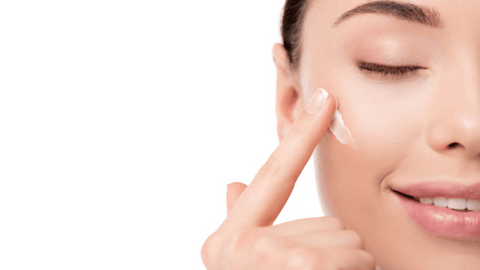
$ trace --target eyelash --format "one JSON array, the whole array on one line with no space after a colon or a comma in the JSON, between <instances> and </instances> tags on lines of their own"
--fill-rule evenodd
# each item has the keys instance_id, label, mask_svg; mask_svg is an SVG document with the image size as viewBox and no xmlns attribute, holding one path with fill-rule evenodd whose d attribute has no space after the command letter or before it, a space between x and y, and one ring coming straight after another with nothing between
<instances>
[{"instance_id":1,"label":"eyelash","mask_svg":"<svg viewBox=\"0 0 480 270\"><path fill-rule=\"evenodd\" d=\"M413 75L417 73L421 69L427 69L422 67L410 65L411 66L388 66L371 63L360 60L355 61L359 71L367 73L373 73L380 74L384 77L394 77L395 79L399 79L404 78L407 74L411 73Z\"/></svg>"}]
</instances>

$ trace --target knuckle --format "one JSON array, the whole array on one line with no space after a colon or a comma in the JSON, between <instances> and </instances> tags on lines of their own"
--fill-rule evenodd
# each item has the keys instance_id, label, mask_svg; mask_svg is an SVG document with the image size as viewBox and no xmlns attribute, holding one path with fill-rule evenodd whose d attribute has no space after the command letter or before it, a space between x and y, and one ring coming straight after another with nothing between
<instances>
[{"instance_id":1,"label":"knuckle","mask_svg":"<svg viewBox=\"0 0 480 270\"><path fill-rule=\"evenodd\" d=\"M272 264L280 255L281 240L279 236L268 235L260 238L256 242L252 251L252 258L256 265L260 266Z\"/></svg>"},{"instance_id":2,"label":"knuckle","mask_svg":"<svg viewBox=\"0 0 480 270\"><path fill-rule=\"evenodd\" d=\"M206 240L202 246L201 251L201 257L202 261L207 268L209 268L212 263L214 257L217 249L221 240L219 235L216 233L212 233Z\"/></svg>"},{"instance_id":3,"label":"knuckle","mask_svg":"<svg viewBox=\"0 0 480 270\"><path fill-rule=\"evenodd\" d=\"M323 220L332 226L334 228L341 230L345 230L345 226L343 222L343 221L338 218L331 216L325 216L321 218L325 219Z\"/></svg>"},{"instance_id":4,"label":"knuckle","mask_svg":"<svg viewBox=\"0 0 480 270\"><path fill-rule=\"evenodd\" d=\"M318 260L323 260L324 254L318 250L313 249L308 247L295 247L291 248L286 257L287 261L286 265L287 265L288 269L297 270L295 269L310 270L317 269L316 266Z\"/></svg>"},{"instance_id":5,"label":"knuckle","mask_svg":"<svg viewBox=\"0 0 480 270\"><path fill-rule=\"evenodd\" d=\"M255 240L258 236L258 231L254 228L249 228L247 229L243 229L230 235L225 241L224 246L224 252L228 254L227 255L231 253L235 253L245 248L250 244L255 241Z\"/></svg>"},{"instance_id":6,"label":"knuckle","mask_svg":"<svg viewBox=\"0 0 480 270\"><path fill-rule=\"evenodd\" d=\"M328 270L339 270L344 269L339 266L339 262L343 259L341 255L338 251L334 250L329 250L324 252L322 259L320 263L322 267L321 269Z\"/></svg>"},{"instance_id":7,"label":"knuckle","mask_svg":"<svg viewBox=\"0 0 480 270\"><path fill-rule=\"evenodd\" d=\"M270 157L267 161L260 169L257 173L255 177L256 178L266 178L278 176L282 173L282 167L281 163L277 159Z\"/></svg>"},{"instance_id":8,"label":"knuckle","mask_svg":"<svg viewBox=\"0 0 480 270\"><path fill-rule=\"evenodd\" d=\"M359 254L361 261L363 261L366 267L366 269L375 269L376 263L374 256L368 252L364 250L360 250L359 253Z\"/></svg>"},{"instance_id":9,"label":"knuckle","mask_svg":"<svg viewBox=\"0 0 480 270\"><path fill-rule=\"evenodd\" d=\"M349 230L344 231L344 232L347 236L349 243L353 244L355 248L359 249L363 249L364 247L364 242L360 235L357 232Z\"/></svg>"}]
</instances>

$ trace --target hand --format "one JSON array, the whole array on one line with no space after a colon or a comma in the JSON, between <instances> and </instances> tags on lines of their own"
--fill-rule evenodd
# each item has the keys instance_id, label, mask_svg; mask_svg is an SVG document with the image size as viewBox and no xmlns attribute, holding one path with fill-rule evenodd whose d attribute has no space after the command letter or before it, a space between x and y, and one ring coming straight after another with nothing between
<instances>
[{"instance_id":1,"label":"hand","mask_svg":"<svg viewBox=\"0 0 480 270\"><path fill-rule=\"evenodd\" d=\"M330 216L297 220L272 226L288 199L300 174L331 122L336 108L336 101L332 95L328 95L326 102L320 111L309 115L315 102L311 102L296 120L289 132L256 175L249 186L239 183L230 184L227 194L227 217L217 230L203 244L201 253L203 262L208 270L259 270L316 269L321 270L346 269L375 269L375 261L372 255L365 251L363 241L357 233L350 230L346 230L341 220ZM319 89L311 100L315 100L322 94Z\"/></svg>"}]
</instances>

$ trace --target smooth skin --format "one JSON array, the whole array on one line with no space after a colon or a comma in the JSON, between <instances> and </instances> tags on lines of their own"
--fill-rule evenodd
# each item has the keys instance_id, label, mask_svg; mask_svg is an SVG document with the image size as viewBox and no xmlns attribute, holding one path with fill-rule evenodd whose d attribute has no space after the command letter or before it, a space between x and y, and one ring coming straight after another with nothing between
<instances>
[{"instance_id":1,"label":"smooth skin","mask_svg":"<svg viewBox=\"0 0 480 270\"><path fill-rule=\"evenodd\" d=\"M436 10L442 19L443 28L435 28L382 14L356 14L335 27L331 27L342 14L372 0L313 0L306 14L303 27L300 65L297 71L286 68L286 72L277 74L277 112L279 135L290 128L291 124L317 87L323 87L338 99L340 112L357 145L357 150L341 144L328 130L311 156L323 214L340 219L347 229L357 232L364 241L365 250L374 256L377 267L383 270L480 270L480 238L476 236L461 240L437 237L419 227L406 213L392 189L418 183L429 183L442 180L461 185L480 183L480 44L480 0L399 0L398 2L413 4ZM355 59L387 66L417 66L423 68L415 73L405 73L402 77L358 70ZM277 59L283 58L283 50L274 51Z\"/></svg>"},{"instance_id":2,"label":"smooth skin","mask_svg":"<svg viewBox=\"0 0 480 270\"><path fill-rule=\"evenodd\" d=\"M277 130L281 144L273 156L238 200L224 223L206 242L202 253L207 269L287 269L289 260L304 259L314 269L342 268L334 263L347 263L356 260L342 252L334 253L330 240L315 241L315 247L309 246L299 236L310 233L302 223L291 237L278 234L271 225L285 203L303 166L311 154L319 198L325 217L301 222L338 222L341 226L321 231L325 233L353 231L362 239L364 250L373 255L377 267L384 270L480 270L480 237L460 240L436 237L417 226L405 212L392 189L418 183L428 183L442 180L463 185L480 183L480 27L480 0L403 0L397 1L435 9L442 18L443 28L435 28L382 14L356 14L335 27L331 27L340 15L372 0L312 0L305 17L302 32L301 57L298 70L291 69L284 47L277 43L272 51L277 71L276 104ZM330 121L333 107L306 121L304 110L317 87L322 87L338 99L338 109L357 144L358 150L341 144L317 117L324 117ZM360 70L356 60L387 66L415 66L423 69L398 76ZM300 144L293 134L312 131L309 127L317 127L317 132ZM370 257L354 267L371 267ZM232 192L238 196L243 186L235 184ZM279 166L277 174L288 178L271 176ZM229 198L229 206L236 197ZM301 221L293 221L289 224L297 224Z\"/></svg>"},{"instance_id":3,"label":"smooth skin","mask_svg":"<svg viewBox=\"0 0 480 270\"><path fill-rule=\"evenodd\" d=\"M346 230L341 220L330 216L297 220L272 226L288 199L300 174L320 141L328 129L337 105L334 97L329 95L326 103L320 111L310 115L305 108L296 119L290 130L266 162L260 169L248 187L241 183L233 183L229 185L227 195L227 218L215 232L204 243L201 253L204 264L208 270L249 270L260 269L264 270L311 269L327 270L340 269L375 269L375 261L372 255L364 250L364 243L358 234L350 230Z\"/></svg>"}]
</instances>

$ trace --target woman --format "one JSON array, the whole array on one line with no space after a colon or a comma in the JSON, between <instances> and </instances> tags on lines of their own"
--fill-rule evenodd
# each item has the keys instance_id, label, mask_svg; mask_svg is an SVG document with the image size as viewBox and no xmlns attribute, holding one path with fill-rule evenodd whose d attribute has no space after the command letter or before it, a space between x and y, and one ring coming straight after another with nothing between
<instances>
[{"instance_id":1,"label":"woman","mask_svg":"<svg viewBox=\"0 0 480 270\"><path fill-rule=\"evenodd\" d=\"M202 249L202 258L208 270L233 269L372 269L395 270L480 269L480 184L480 27L480 1L420 0L382 1L348 0L287 0L282 21L283 45L274 44L273 56L277 71L277 88L276 111L280 144L247 187L240 183L231 184L228 191L227 206L229 213L225 221L206 241ZM311 155L313 155L319 197L326 216L272 225L288 199L296 180ZM345 142L339 134L333 131L343 123L354 144Z\"/></svg>"}]
</instances>

